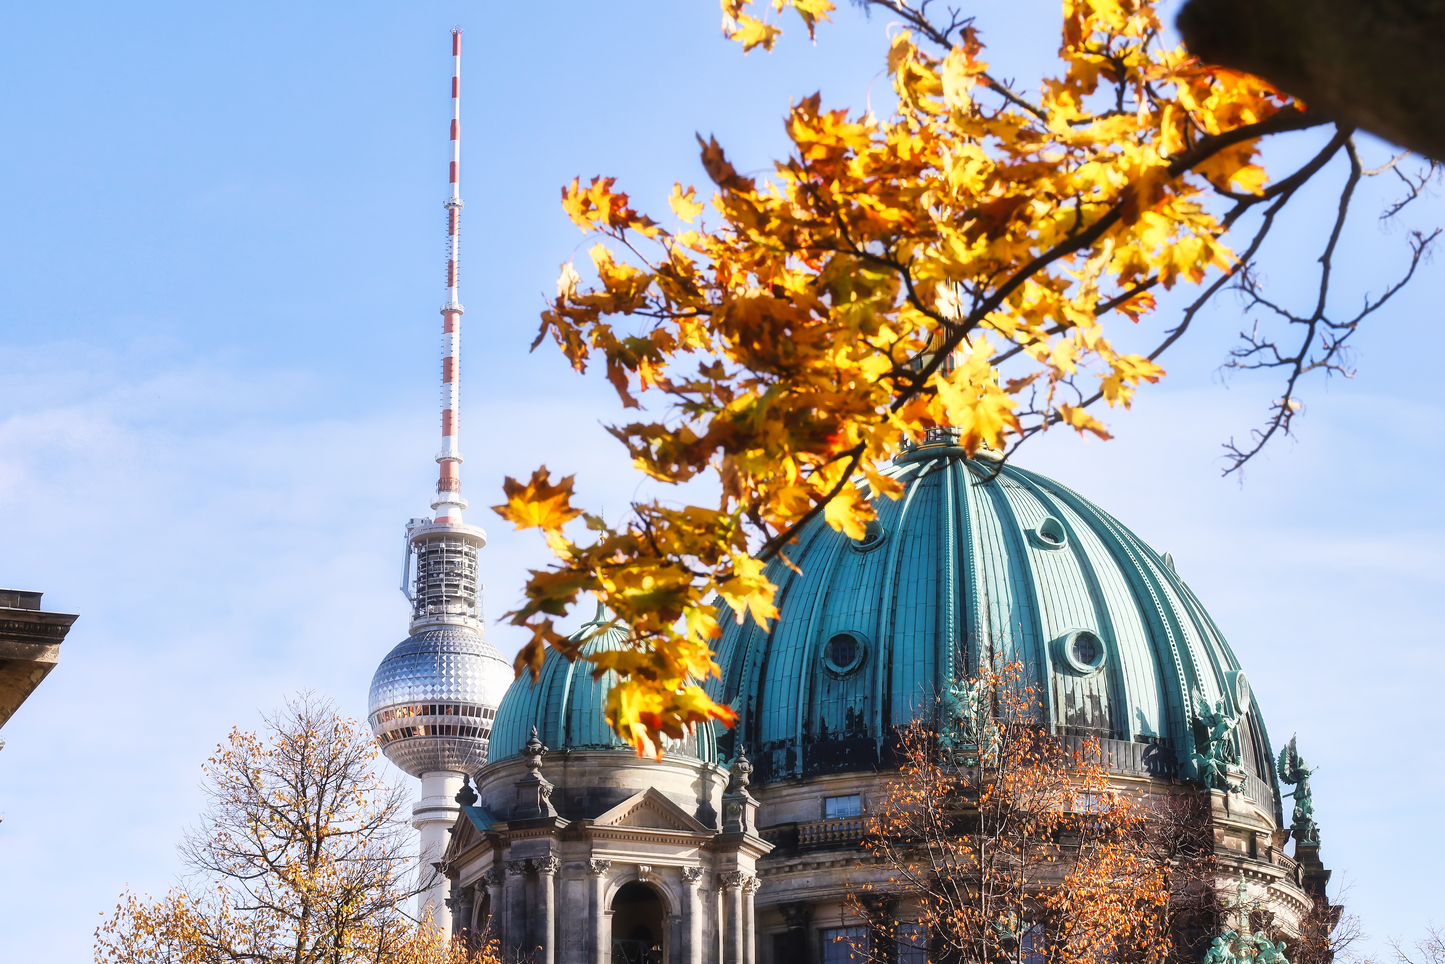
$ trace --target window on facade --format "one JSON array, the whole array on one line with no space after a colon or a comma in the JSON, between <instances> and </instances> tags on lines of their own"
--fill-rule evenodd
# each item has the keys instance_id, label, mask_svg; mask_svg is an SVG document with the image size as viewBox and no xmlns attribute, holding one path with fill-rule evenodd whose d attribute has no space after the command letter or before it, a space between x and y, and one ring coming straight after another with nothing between
<instances>
[{"instance_id":1,"label":"window on facade","mask_svg":"<svg viewBox=\"0 0 1445 964\"><path fill-rule=\"evenodd\" d=\"M851 634L841 633L834 636L829 640L827 655L829 660L838 668L844 668L851 667L857 658L858 650L858 642Z\"/></svg>"},{"instance_id":2,"label":"window on facade","mask_svg":"<svg viewBox=\"0 0 1445 964\"><path fill-rule=\"evenodd\" d=\"M900 923L896 930L897 950L897 964L927 964L928 945L925 928L919 923Z\"/></svg>"},{"instance_id":3,"label":"window on facade","mask_svg":"<svg viewBox=\"0 0 1445 964\"><path fill-rule=\"evenodd\" d=\"M1079 633L1073 641L1073 652L1076 659L1086 665L1092 665L1097 661L1099 653L1096 639L1092 635L1085 633Z\"/></svg>"},{"instance_id":4,"label":"window on facade","mask_svg":"<svg viewBox=\"0 0 1445 964\"><path fill-rule=\"evenodd\" d=\"M855 962L865 962L869 959L868 946L868 931L865 926L830 928L820 930L822 945L821 964L855 964Z\"/></svg>"},{"instance_id":5,"label":"window on facade","mask_svg":"<svg viewBox=\"0 0 1445 964\"><path fill-rule=\"evenodd\" d=\"M825 797L825 811L824 815L826 819L831 819L858 816L862 814L861 795L855 794L842 796Z\"/></svg>"}]
</instances>

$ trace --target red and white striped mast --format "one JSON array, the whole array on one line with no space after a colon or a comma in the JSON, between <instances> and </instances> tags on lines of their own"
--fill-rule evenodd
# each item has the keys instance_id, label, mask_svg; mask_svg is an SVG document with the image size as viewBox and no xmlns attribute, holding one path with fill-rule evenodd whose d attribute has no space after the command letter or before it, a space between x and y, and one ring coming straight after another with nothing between
<instances>
[{"instance_id":1,"label":"red and white striped mast","mask_svg":"<svg viewBox=\"0 0 1445 964\"><path fill-rule=\"evenodd\" d=\"M449 196L445 205L447 212L447 301L441 309L443 320L442 355L442 448L436 458L440 468L435 499L431 506L435 512L435 523L461 523L466 501L461 495L460 466L463 459L458 446L460 330L464 309L458 298L459 237L460 214L463 207L459 185L460 161L460 49L462 29L452 28L453 75L451 84L452 110L450 134Z\"/></svg>"}]
</instances>

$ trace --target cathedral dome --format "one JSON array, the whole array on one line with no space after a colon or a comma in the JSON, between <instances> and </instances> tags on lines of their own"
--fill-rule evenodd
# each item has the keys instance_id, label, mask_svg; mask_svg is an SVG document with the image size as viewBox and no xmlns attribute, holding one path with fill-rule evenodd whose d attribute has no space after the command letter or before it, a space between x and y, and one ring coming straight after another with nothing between
<instances>
[{"instance_id":1,"label":"cathedral dome","mask_svg":"<svg viewBox=\"0 0 1445 964\"><path fill-rule=\"evenodd\" d=\"M551 751L619 749L635 756L634 750L617 736L604 719L607 692L616 683L616 674L609 671L595 681L592 676L593 664L582 659L571 663L550 647L546 652L543 666L535 685L527 672L515 680L500 701L492 734L490 762L518 756L534 725L539 738ZM582 647L582 654L624 648L628 635L617 627L598 634L608 619L600 608L596 616L573 635L572 640L589 639ZM666 752L712 762L715 754L711 729L699 726L698 735L667 743Z\"/></svg>"},{"instance_id":2,"label":"cathedral dome","mask_svg":"<svg viewBox=\"0 0 1445 964\"><path fill-rule=\"evenodd\" d=\"M862 541L853 541L815 518L788 551L801 575L776 562L767 572L778 589L779 617L770 632L729 619L717 650L723 678L708 681L710 696L740 711L738 731L718 733L720 747L731 757L740 736L756 766L754 784L820 773L870 769L886 757L893 729L933 714L938 693L994 658L1021 661L1055 732L1067 738L1098 737L1111 769L1200 780L1194 761L1196 708L1201 698L1241 718L1236 737L1249 795L1269 811L1279 811L1268 737L1247 682L1228 644L1166 555L1161 556L1107 513L1057 481L982 457L972 460L946 441L907 452L888 471L905 488L901 499L876 498L878 518Z\"/></svg>"},{"instance_id":3,"label":"cathedral dome","mask_svg":"<svg viewBox=\"0 0 1445 964\"><path fill-rule=\"evenodd\" d=\"M495 647L476 631L461 625L419 630L396 646L380 664L371 683L368 719L383 751L397 766L414 776L440 771L475 773L487 760L489 736L499 698L512 679L512 669Z\"/></svg>"}]
</instances>

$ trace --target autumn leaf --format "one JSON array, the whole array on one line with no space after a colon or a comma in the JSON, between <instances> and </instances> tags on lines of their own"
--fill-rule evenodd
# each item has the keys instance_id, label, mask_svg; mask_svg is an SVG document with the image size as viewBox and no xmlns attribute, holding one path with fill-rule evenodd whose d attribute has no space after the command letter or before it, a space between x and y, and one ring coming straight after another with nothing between
<instances>
[{"instance_id":1,"label":"autumn leaf","mask_svg":"<svg viewBox=\"0 0 1445 964\"><path fill-rule=\"evenodd\" d=\"M703 210L705 205L695 200L695 189L690 185L685 192L679 182L674 184L673 190L669 198L669 204L674 213L682 220L687 223L692 223Z\"/></svg>"},{"instance_id":2,"label":"autumn leaf","mask_svg":"<svg viewBox=\"0 0 1445 964\"><path fill-rule=\"evenodd\" d=\"M547 530L558 530L567 522L581 514L581 510L570 506L574 476L567 476L553 486L548 470L543 466L536 470L525 485L508 476L503 483L507 502L501 505L493 506L493 510L520 529L537 527Z\"/></svg>"},{"instance_id":3,"label":"autumn leaf","mask_svg":"<svg viewBox=\"0 0 1445 964\"><path fill-rule=\"evenodd\" d=\"M1060 403L1057 410L1062 421L1076 429L1080 433L1089 432L1104 440L1112 438L1103 425L1084 409Z\"/></svg>"},{"instance_id":4,"label":"autumn leaf","mask_svg":"<svg viewBox=\"0 0 1445 964\"><path fill-rule=\"evenodd\" d=\"M770 52L782 30L746 14L736 17L737 25L729 34L729 38L742 43L745 54L760 45Z\"/></svg>"}]
</instances>

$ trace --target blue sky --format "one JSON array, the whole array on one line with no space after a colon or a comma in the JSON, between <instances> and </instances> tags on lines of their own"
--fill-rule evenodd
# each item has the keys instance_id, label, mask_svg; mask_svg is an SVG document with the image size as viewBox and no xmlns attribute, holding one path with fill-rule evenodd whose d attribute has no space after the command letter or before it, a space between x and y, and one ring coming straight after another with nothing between
<instances>
[{"instance_id":1,"label":"blue sky","mask_svg":"<svg viewBox=\"0 0 1445 964\"><path fill-rule=\"evenodd\" d=\"M516 600L525 569L545 561L540 539L511 533L487 510L503 478L543 464L571 474L587 503L621 509L639 483L599 424L618 412L604 383L574 376L553 350L528 353L540 305L582 238L558 207L558 187L575 175L614 174L644 208L662 213L673 180L702 184L693 133L716 134L745 170L762 169L785 149L781 118L789 100L821 89L827 104L887 107L882 64L888 22L845 9L812 47L795 24L776 54L746 56L720 38L711 0L611 4L485 5L462 3L28 5L7 10L0 55L0 585L46 591L46 609L81 613L56 671L5 729L0 773L0 930L8 957L88 961L92 930L124 886L162 893L180 871L173 844L200 810L200 764L226 732L306 687L362 716L371 671L405 631L405 603L396 589L403 521L426 511L434 470L450 26L466 26L463 437L471 519L491 531L484 571L494 618ZM1445 752L1435 735L1445 531L1434 502L1445 457L1433 341L1443 282L1433 264L1358 340L1358 378L1308 383L1298 440L1275 445L1241 483L1219 478L1219 443L1256 423L1276 386L1264 378L1218 376L1231 336L1251 321L1227 298L1166 361L1171 378L1110 421L1118 439L1105 444L1057 434L1027 448L1018 460L1084 492L1177 562L1251 675L1276 744L1296 731L1315 776L1325 856L1374 939L1415 936L1441 904L1439 812ZM1394 277L1410 226L1445 222L1433 198L1392 225L1374 217L1394 188L1382 182L1364 192L1339 264L1341 305ZM1031 0L977 8L997 73L1032 83L1056 49L1057 4ZM1300 301L1334 199L1323 190L1305 194L1265 265L1272 292ZM491 638L510 654L522 640L500 625Z\"/></svg>"}]
</instances>

